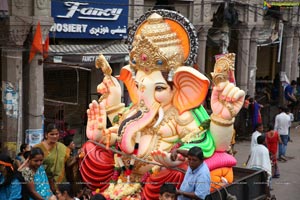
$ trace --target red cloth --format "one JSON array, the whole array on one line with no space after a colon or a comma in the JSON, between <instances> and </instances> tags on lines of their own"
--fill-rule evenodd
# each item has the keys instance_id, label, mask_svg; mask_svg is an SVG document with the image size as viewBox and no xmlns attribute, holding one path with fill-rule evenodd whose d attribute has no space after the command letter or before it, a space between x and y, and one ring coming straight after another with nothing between
<instances>
[{"instance_id":1,"label":"red cloth","mask_svg":"<svg viewBox=\"0 0 300 200\"><path fill-rule=\"evenodd\" d=\"M103 192L109 185L109 183L113 175L114 171L114 157L112 152L107 150L104 148L97 146L93 143L89 142L87 142L83 145L82 149L85 154L85 155L80 161L80 170L82 177L83 181L87 183L87 186L93 190L100 189L100 192Z\"/></svg>"},{"instance_id":2,"label":"red cloth","mask_svg":"<svg viewBox=\"0 0 300 200\"><path fill-rule=\"evenodd\" d=\"M269 151L272 155L272 159L271 157L273 163L276 163L277 162L277 158L276 154L277 155L279 139L279 135L277 131L272 130L266 133L266 139L267 147ZM273 133L273 137L272 135Z\"/></svg>"},{"instance_id":3,"label":"red cloth","mask_svg":"<svg viewBox=\"0 0 300 200\"><path fill-rule=\"evenodd\" d=\"M179 189L182 182L185 174L176 170L168 169L163 169L157 174L151 174L147 179L144 187L143 188L142 193L143 199L149 200L150 199L157 199L159 198L159 194L160 188L164 183L168 183L173 184ZM178 168L181 168L185 170L186 170L188 165L184 164Z\"/></svg>"}]
</instances>

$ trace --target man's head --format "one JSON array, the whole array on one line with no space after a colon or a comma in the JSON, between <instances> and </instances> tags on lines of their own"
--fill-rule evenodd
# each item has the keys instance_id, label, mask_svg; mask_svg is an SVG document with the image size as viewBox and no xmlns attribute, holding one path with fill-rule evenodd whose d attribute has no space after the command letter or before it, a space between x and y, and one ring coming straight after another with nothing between
<instances>
[{"instance_id":1,"label":"man's head","mask_svg":"<svg viewBox=\"0 0 300 200\"><path fill-rule=\"evenodd\" d=\"M259 123L258 123L256 126L256 130L261 133L263 132L263 127L264 129L263 124Z\"/></svg>"},{"instance_id":2,"label":"man's head","mask_svg":"<svg viewBox=\"0 0 300 200\"><path fill-rule=\"evenodd\" d=\"M165 184L167 183L163 184L161 188L160 187L160 191L159 200L175 200L176 198L176 189L175 185L171 184Z\"/></svg>"},{"instance_id":3,"label":"man's head","mask_svg":"<svg viewBox=\"0 0 300 200\"><path fill-rule=\"evenodd\" d=\"M199 147L192 147L188 152L188 160L190 168L193 170L199 167L203 162L204 158L202 149Z\"/></svg>"},{"instance_id":4,"label":"man's head","mask_svg":"<svg viewBox=\"0 0 300 200\"><path fill-rule=\"evenodd\" d=\"M265 136L261 135L262 136L258 136L257 139L257 143L260 144L265 144Z\"/></svg>"},{"instance_id":5,"label":"man's head","mask_svg":"<svg viewBox=\"0 0 300 200\"><path fill-rule=\"evenodd\" d=\"M280 106L279 107L279 111L281 112L285 112L285 113L289 112L289 110L286 106L282 105Z\"/></svg>"}]
</instances>

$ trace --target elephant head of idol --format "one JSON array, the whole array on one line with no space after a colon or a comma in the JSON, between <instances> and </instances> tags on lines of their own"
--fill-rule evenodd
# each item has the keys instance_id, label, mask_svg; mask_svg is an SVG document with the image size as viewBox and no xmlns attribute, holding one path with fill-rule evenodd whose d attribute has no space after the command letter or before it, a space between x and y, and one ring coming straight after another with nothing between
<instances>
[{"instance_id":1,"label":"elephant head of idol","mask_svg":"<svg viewBox=\"0 0 300 200\"><path fill-rule=\"evenodd\" d=\"M160 124L167 110L174 107L177 109L179 114L191 109L200 105L205 98L210 84L208 79L198 71L193 68L188 66L184 66L189 56L191 45L188 34L183 27L176 27L176 24L171 20L165 19L157 13L153 13L140 25L135 34L133 43L133 47L130 53L130 64L122 68L119 78L124 82L129 92L130 97L134 107L136 108L134 112L121 123L118 133L121 138L120 148L127 153L132 153L134 149L134 142L138 134L146 128L157 128Z\"/></svg>"}]
</instances>

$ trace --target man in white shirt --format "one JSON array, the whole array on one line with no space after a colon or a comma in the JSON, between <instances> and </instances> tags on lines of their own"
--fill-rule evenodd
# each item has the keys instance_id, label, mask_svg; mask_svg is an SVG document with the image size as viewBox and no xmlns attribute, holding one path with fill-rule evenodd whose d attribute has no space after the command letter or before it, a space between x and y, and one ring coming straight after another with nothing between
<instances>
[{"instance_id":1,"label":"man in white shirt","mask_svg":"<svg viewBox=\"0 0 300 200\"><path fill-rule=\"evenodd\" d=\"M267 178L268 184L267 191L267 195L270 196L270 189L269 191L271 184L271 177L272 171L270 158L269 153L269 151L265 145L265 137L262 135L261 135L257 137L257 143L253 148L251 152L250 158L248 163L247 164L247 168L258 170L264 170L268 175L268 180Z\"/></svg>"},{"instance_id":2,"label":"man in white shirt","mask_svg":"<svg viewBox=\"0 0 300 200\"><path fill-rule=\"evenodd\" d=\"M274 130L278 131L279 134L282 141L283 142L279 144L279 151L278 160L281 161L286 161L286 151L288 142L288 138L289 128L291 123L291 119L289 115L287 114L288 110L288 108L282 106L278 109L280 109L280 113L276 115L275 119L275 123Z\"/></svg>"},{"instance_id":3,"label":"man in white shirt","mask_svg":"<svg viewBox=\"0 0 300 200\"><path fill-rule=\"evenodd\" d=\"M256 144L257 146L257 137L261 135L262 135L263 131L263 124L259 123L258 123L255 128L255 130L257 131L253 132L251 139L251 145L250 154L253 149Z\"/></svg>"},{"instance_id":4,"label":"man in white shirt","mask_svg":"<svg viewBox=\"0 0 300 200\"><path fill-rule=\"evenodd\" d=\"M263 124L259 123L258 123L255 128L256 131L252 133L251 140L250 153L245 164L244 162L244 165L247 165L249 161L251 153L256 145L257 145L257 138L262 135L263 131Z\"/></svg>"}]
</instances>

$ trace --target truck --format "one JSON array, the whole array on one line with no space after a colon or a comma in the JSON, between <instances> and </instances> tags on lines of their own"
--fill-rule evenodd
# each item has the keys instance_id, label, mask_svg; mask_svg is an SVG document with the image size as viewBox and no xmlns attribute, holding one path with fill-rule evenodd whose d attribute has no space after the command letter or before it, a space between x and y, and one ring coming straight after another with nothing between
<instances>
[{"instance_id":1,"label":"truck","mask_svg":"<svg viewBox=\"0 0 300 200\"><path fill-rule=\"evenodd\" d=\"M267 199L276 200L276 198L274 195L269 197L268 193L267 175L265 171L261 170L254 170L246 168L237 167L233 167L234 179L233 183L223 186L220 188L216 188L211 194L207 196L205 200L263 200Z\"/></svg>"}]
</instances>

